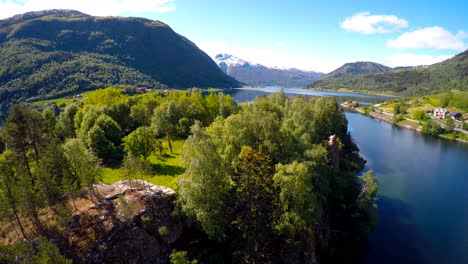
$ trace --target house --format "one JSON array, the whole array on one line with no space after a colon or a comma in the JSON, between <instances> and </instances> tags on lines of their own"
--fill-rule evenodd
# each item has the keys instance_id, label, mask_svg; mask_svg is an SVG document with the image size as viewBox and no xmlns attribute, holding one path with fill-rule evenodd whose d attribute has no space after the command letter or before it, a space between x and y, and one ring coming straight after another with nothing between
<instances>
[{"instance_id":1,"label":"house","mask_svg":"<svg viewBox=\"0 0 468 264\"><path fill-rule=\"evenodd\" d=\"M438 108L434 109L434 114L433 112L434 117L440 118L444 119L450 112L447 110L443 108Z\"/></svg>"},{"instance_id":2,"label":"house","mask_svg":"<svg viewBox=\"0 0 468 264\"><path fill-rule=\"evenodd\" d=\"M460 120L460 119L462 116L463 115L459 112L455 112L457 111L453 112L450 114L450 117L455 120Z\"/></svg>"},{"instance_id":3,"label":"house","mask_svg":"<svg viewBox=\"0 0 468 264\"><path fill-rule=\"evenodd\" d=\"M348 103L348 107L352 108L356 108L360 106L358 102L354 101L350 102L352 103Z\"/></svg>"}]
</instances>

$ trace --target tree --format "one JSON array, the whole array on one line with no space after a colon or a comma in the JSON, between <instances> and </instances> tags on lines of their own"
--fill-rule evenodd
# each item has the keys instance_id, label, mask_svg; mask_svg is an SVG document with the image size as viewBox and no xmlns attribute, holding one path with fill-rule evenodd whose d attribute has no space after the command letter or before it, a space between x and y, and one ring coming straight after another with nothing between
<instances>
[{"instance_id":1,"label":"tree","mask_svg":"<svg viewBox=\"0 0 468 264\"><path fill-rule=\"evenodd\" d=\"M445 131L448 133L452 133L454 131L455 127L455 122L452 118L448 118L445 125Z\"/></svg>"},{"instance_id":2,"label":"tree","mask_svg":"<svg viewBox=\"0 0 468 264\"><path fill-rule=\"evenodd\" d=\"M11 209L12 215L20 229L22 235L24 239L28 240L28 236L27 236L21 220L20 219L20 209L18 193L16 184L17 182L15 175L13 164L13 160L14 158L11 151L6 151L0 155L0 207L4 207L3 214L3 218Z\"/></svg>"},{"instance_id":3,"label":"tree","mask_svg":"<svg viewBox=\"0 0 468 264\"><path fill-rule=\"evenodd\" d=\"M234 204L235 208L234 223L235 228L239 231L240 243L236 255L248 263L266 263L271 253L269 250L269 245L272 227L274 193L273 184L273 171L270 158L261 151L255 151L250 147L244 147L235 162L235 175L231 178L235 184L236 191L234 195L235 199Z\"/></svg>"},{"instance_id":4,"label":"tree","mask_svg":"<svg viewBox=\"0 0 468 264\"><path fill-rule=\"evenodd\" d=\"M423 125L422 129L422 133L430 135L437 135L442 133L443 131L443 129L442 129L437 121L431 119Z\"/></svg>"},{"instance_id":5,"label":"tree","mask_svg":"<svg viewBox=\"0 0 468 264\"><path fill-rule=\"evenodd\" d=\"M418 110L413 113L413 118L417 120L425 121L429 118L424 110Z\"/></svg>"},{"instance_id":6,"label":"tree","mask_svg":"<svg viewBox=\"0 0 468 264\"><path fill-rule=\"evenodd\" d=\"M197 264L198 262L199 261L195 260L190 261L187 256L187 252L185 251L179 251L173 250L173 251L170 256L170 264Z\"/></svg>"},{"instance_id":7,"label":"tree","mask_svg":"<svg viewBox=\"0 0 468 264\"><path fill-rule=\"evenodd\" d=\"M97 116L92 113L89 119L83 119L85 126L81 126L81 136L84 141L89 148L100 158L108 162L109 162L120 157L121 153L120 144L121 146L121 136L122 132L120 126L112 119L105 114L101 114ZM91 119L95 119L95 121L89 123L87 122ZM91 127L89 130L87 129L90 125Z\"/></svg>"},{"instance_id":8,"label":"tree","mask_svg":"<svg viewBox=\"0 0 468 264\"><path fill-rule=\"evenodd\" d=\"M124 175L125 179L131 181L140 178L147 180L151 174L151 168L150 164L147 160L143 160L139 157L137 157L130 155L128 155L124 158L123 163ZM131 185L132 187L132 182Z\"/></svg>"},{"instance_id":9,"label":"tree","mask_svg":"<svg viewBox=\"0 0 468 264\"><path fill-rule=\"evenodd\" d=\"M401 105L399 104L395 104L393 110L393 114L396 115L397 115L401 113Z\"/></svg>"},{"instance_id":10,"label":"tree","mask_svg":"<svg viewBox=\"0 0 468 264\"><path fill-rule=\"evenodd\" d=\"M450 103L453 97L453 95L452 91L448 91L444 96L441 101L441 107L447 107Z\"/></svg>"},{"instance_id":11,"label":"tree","mask_svg":"<svg viewBox=\"0 0 468 264\"><path fill-rule=\"evenodd\" d=\"M139 127L134 131L123 139L124 150L130 155L137 157L141 157L146 160L149 156L154 150L155 146L155 141L154 130L149 127Z\"/></svg>"},{"instance_id":12,"label":"tree","mask_svg":"<svg viewBox=\"0 0 468 264\"><path fill-rule=\"evenodd\" d=\"M4 260L7 263L42 264L47 264L51 263L58 264L72 264L72 260L70 260L61 255L59 250L57 246L52 242L48 241L44 238L41 238L33 242L24 241L12 248L5 250L7 252L0 252L0 261Z\"/></svg>"},{"instance_id":13,"label":"tree","mask_svg":"<svg viewBox=\"0 0 468 264\"><path fill-rule=\"evenodd\" d=\"M182 210L190 217L198 222L210 238L221 240L224 236L227 223L226 214L227 199L229 187L229 178L224 169L222 161L217 152L216 147L212 142L210 137L202 127L200 123L196 122L192 129L192 135L189 137L184 145L184 153L182 156L182 160L187 169L185 173L178 178L179 193Z\"/></svg>"},{"instance_id":14,"label":"tree","mask_svg":"<svg viewBox=\"0 0 468 264\"><path fill-rule=\"evenodd\" d=\"M173 151L171 142L171 138L176 134L178 121L179 121L178 114L175 103L170 101L169 103L165 103L156 108L153 115L152 122L152 126L156 133L160 135L161 134L166 136L169 148L171 153L173 153Z\"/></svg>"},{"instance_id":15,"label":"tree","mask_svg":"<svg viewBox=\"0 0 468 264\"><path fill-rule=\"evenodd\" d=\"M61 112L58 118L58 128L60 132L61 137L64 138L76 137L75 130L75 126L74 119L79 109L78 105L76 104L70 104L65 107L65 108L63 112Z\"/></svg>"},{"instance_id":16,"label":"tree","mask_svg":"<svg viewBox=\"0 0 468 264\"><path fill-rule=\"evenodd\" d=\"M5 133L4 129L0 128L0 153L4 152L6 147L5 138Z\"/></svg>"},{"instance_id":17,"label":"tree","mask_svg":"<svg viewBox=\"0 0 468 264\"><path fill-rule=\"evenodd\" d=\"M298 231L305 230L312 224L317 216L317 212L318 208L314 193L312 186L311 174L308 167L304 164L303 164L296 161L286 165L278 164L276 167L276 172L273 179L275 183L280 189L279 197L281 213L275 227L278 232L292 236L294 236Z\"/></svg>"},{"instance_id":18,"label":"tree","mask_svg":"<svg viewBox=\"0 0 468 264\"><path fill-rule=\"evenodd\" d=\"M53 130L55 128L57 121L57 119L53 110L49 108L47 108L43 110L42 115L50 129L51 130Z\"/></svg>"},{"instance_id":19,"label":"tree","mask_svg":"<svg viewBox=\"0 0 468 264\"><path fill-rule=\"evenodd\" d=\"M98 158L88 149L81 139L77 138L72 138L74 139L69 139L64 143L62 147L66 158L68 162L69 168L73 176L68 183L70 187L71 192L74 188L79 189L82 187L86 187L90 190L94 189L93 188L93 184L97 182L101 179L101 173L100 162Z\"/></svg>"},{"instance_id":20,"label":"tree","mask_svg":"<svg viewBox=\"0 0 468 264\"><path fill-rule=\"evenodd\" d=\"M360 206L363 208L368 208L371 206L376 206L375 202L377 199L378 186L376 182L376 179L373 173L373 171L368 171L361 176L359 177L361 181L361 191L358 197L358 201Z\"/></svg>"},{"instance_id":21,"label":"tree","mask_svg":"<svg viewBox=\"0 0 468 264\"><path fill-rule=\"evenodd\" d=\"M96 90L87 96L85 100L85 104L89 105L104 106L111 106L122 102L128 99L127 98L126 96L122 94L122 89L115 88L111 87L108 87L110 88Z\"/></svg>"}]
</instances>

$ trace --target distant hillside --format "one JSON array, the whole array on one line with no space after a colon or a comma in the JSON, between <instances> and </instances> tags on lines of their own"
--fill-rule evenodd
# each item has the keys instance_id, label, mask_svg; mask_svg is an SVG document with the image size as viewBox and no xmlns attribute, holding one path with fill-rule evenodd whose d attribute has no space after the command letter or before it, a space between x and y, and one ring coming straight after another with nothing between
<instances>
[{"instance_id":1,"label":"distant hillside","mask_svg":"<svg viewBox=\"0 0 468 264\"><path fill-rule=\"evenodd\" d=\"M262 86L267 86L276 85L290 87L301 87L319 79L323 74L323 73L311 71L304 71L297 69L285 69L271 68L258 64L254 64L228 54L219 54L214 58L219 67L227 74L244 83L249 85Z\"/></svg>"},{"instance_id":2,"label":"distant hillside","mask_svg":"<svg viewBox=\"0 0 468 264\"><path fill-rule=\"evenodd\" d=\"M322 80L327 79L343 77L351 76L355 75L372 73L387 72L393 69L384 65L372 62L355 62L353 63L347 63L335 70L327 74L321 78Z\"/></svg>"},{"instance_id":3,"label":"distant hillside","mask_svg":"<svg viewBox=\"0 0 468 264\"><path fill-rule=\"evenodd\" d=\"M158 88L162 84L173 88L202 87L216 87L220 88L238 86L239 82L228 76L220 70L211 58L190 41L177 33L164 23L141 18L103 17L95 17L71 10L49 10L38 12L31 12L0 21L0 111L5 112L14 103L21 101L52 98L70 93L116 85L127 85Z\"/></svg>"},{"instance_id":4,"label":"distant hillside","mask_svg":"<svg viewBox=\"0 0 468 264\"><path fill-rule=\"evenodd\" d=\"M468 50L448 60L429 66L422 66L406 69L394 70L382 73L367 74L337 78L320 80L307 86L307 88L314 89L334 90L343 89L358 91L395 94L400 95L406 95L425 94L437 91L449 89L468 90Z\"/></svg>"}]
</instances>

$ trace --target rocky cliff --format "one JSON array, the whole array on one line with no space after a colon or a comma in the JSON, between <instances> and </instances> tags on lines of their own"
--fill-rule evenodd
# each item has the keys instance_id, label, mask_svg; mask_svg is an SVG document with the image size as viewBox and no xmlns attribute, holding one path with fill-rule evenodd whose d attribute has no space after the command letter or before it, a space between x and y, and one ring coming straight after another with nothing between
<instances>
[{"instance_id":1,"label":"rocky cliff","mask_svg":"<svg viewBox=\"0 0 468 264\"><path fill-rule=\"evenodd\" d=\"M74 215L66 231L66 237L68 241L68 252L77 262L92 263L167 263L173 243L178 239L183 229L183 223L172 215L174 207L173 203L175 192L171 189L161 186L157 186L140 180L121 181L111 185L100 184L95 186L92 197L94 201L87 204L82 201L77 201L83 209Z\"/></svg>"}]
</instances>

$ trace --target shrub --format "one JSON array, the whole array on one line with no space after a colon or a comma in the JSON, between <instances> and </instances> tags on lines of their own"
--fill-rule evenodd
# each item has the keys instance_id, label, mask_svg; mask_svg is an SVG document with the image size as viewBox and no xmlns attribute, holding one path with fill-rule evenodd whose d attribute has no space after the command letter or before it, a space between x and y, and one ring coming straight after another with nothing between
<instances>
[{"instance_id":1,"label":"shrub","mask_svg":"<svg viewBox=\"0 0 468 264\"><path fill-rule=\"evenodd\" d=\"M433 120L430 120L424 124L422 128L422 133L432 135L437 135L443 133L443 129L440 126L438 122Z\"/></svg>"}]
</instances>

